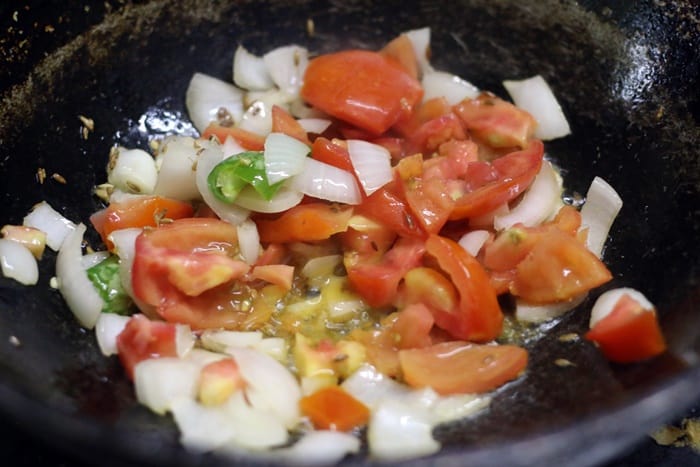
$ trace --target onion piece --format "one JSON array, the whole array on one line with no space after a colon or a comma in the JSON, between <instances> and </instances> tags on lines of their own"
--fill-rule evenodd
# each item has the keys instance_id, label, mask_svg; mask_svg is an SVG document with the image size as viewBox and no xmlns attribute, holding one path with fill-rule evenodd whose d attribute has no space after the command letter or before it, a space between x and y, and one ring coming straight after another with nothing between
<instances>
[{"instance_id":1,"label":"onion piece","mask_svg":"<svg viewBox=\"0 0 700 467\"><path fill-rule=\"evenodd\" d=\"M237 234L239 249L241 255L246 263L250 264L254 264L257 260L260 254L261 248L260 239L256 223L249 219L247 219L237 225Z\"/></svg>"},{"instance_id":2,"label":"onion piece","mask_svg":"<svg viewBox=\"0 0 700 467\"><path fill-rule=\"evenodd\" d=\"M423 410L396 400L386 399L372 413L367 433L368 444L372 457L382 461L397 461L432 454L440 450L441 445L432 436L433 425L428 414Z\"/></svg>"},{"instance_id":3,"label":"onion piece","mask_svg":"<svg viewBox=\"0 0 700 467\"><path fill-rule=\"evenodd\" d=\"M111 313L101 312L96 322L95 331L97 343L103 355L106 356L116 355L118 353L117 342L118 335L122 332L130 318L129 316L124 316Z\"/></svg>"},{"instance_id":4,"label":"onion piece","mask_svg":"<svg viewBox=\"0 0 700 467\"><path fill-rule=\"evenodd\" d=\"M274 84L268 72L267 67L262 57L259 57L251 53L240 44L235 51L233 62L233 81L238 87L249 90L266 90L272 88Z\"/></svg>"},{"instance_id":5,"label":"onion piece","mask_svg":"<svg viewBox=\"0 0 700 467\"><path fill-rule=\"evenodd\" d=\"M58 282L58 289L72 312L83 327L90 329L94 327L104 305L103 301L93 286L81 264L83 236L86 230L85 225L81 223L66 237L58 253L56 263L56 275Z\"/></svg>"},{"instance_id":6,"label":"onion piece","mask_svg":"<svg viewBox=\"0 0 700 467\"><path fill-rule=\"evenodd\" d=\"M283 460L285 464L309 466L321 466L334 465L341 461L346 455L359 453L360 441L358 437L352 434L330 430L315 430L307 433L293 445L287 448L273 450L262 458L278 459Z\"/></svg>"},{"instance_id":7,"label":"onion piece","mask_svg":"<svg viewBox=\"0 0 700 467\"><path fill-rule=\"evenodd\" d=\"M236 198L235 202L238 206L247 210L263 213L275 213L284 211L300 203L303 198L303 193L293 188L288 183L284 182L273 198L268 201L259 195L252 186L246 186L239 194Z\"/></svg>"},{"instance_id":8,"label":"onion piece","mask_svg":"<svg viewBox=\"0 0 700 467\"><path fill-rule=\"evenodd\" d=\"M187 201L200 199L200 194L197 188L195 170L202 147L202 142L187 136L174 135L165 138L159 148L156 158L156 163L159 169L157 182L153 192L157 195Z\"/></svg>"},{"instance_id":9,"label":"onion piece","mask_svg":"<svg viewBox=\"0 0 700 467\"><path fill-rule=\"evenodd\" d=\"M267 66L268 71L272 80L279 89L292 96L297 96L302 85L304 73L308 64L308 50L298 45L293 44L274 49L263 56L263 60Z\"/></svg>"},{"instance_id":10,"label":"onion piece","mask_svg":"<svg viewBox=\"0 0 700 467\"><path fill-rule=\"evenodd\" d=\"M64 240L76 227L75 223L69 220L57 211L45 201L41 201L40 203L36 204L28 214L23 218L23 225L29 227L33 227L46 233L46 243L53 251L58 251Z\"/></svg>"},{"instance_id":11,"label":"onion piece","mask_svg":"<svg viewBox=\"0 0 700 467\"><path fill-rule=\"evenodd\" d=\"M21 243L6 239L0 239L0 265L2 273L5 277L13 279L24 285L34 285L38 282L39 274L37 260L29 249Z\"/></svg>"},{"instance_id":12,"label":"onion piece","mask_svg":"<svg viewBox=\"0 0 700 467\"><path fill-rule=\"evenodd\" d=\"M349 172L309 157L305 162L305 170L291 180L291 187L301 193L321 199L348 204L356 205L361 202L362 198L354 176Z\"/></svg>"},{"instance_id":13,"label":"onion piece","mask_svg":"<svg viewBox=\"0 0 700 467\"><path fill-rule=\"evenodd\" d=\"M244 130L258 135L265 136L271 132L272 126L272 119L271 106L260 100L257 100L248 106L237 126L238 127Z\"/></svg>"},{"instance_id":14,"label":"onion piece","mask_svg":"<svg viewBox=\"0 0 700 467\"><path fill-rule=\"evenodd\" d=\"M560 316L571 310L579 305L584 301L588 294L584 293L569 300L547 304L534 304L528 303L520 299L516 299L516 303L515 316L517 320L525 322L538 323L551 320Z\"/></svg>"},{"instance_id":15,"label":"onion piece","mask_svg":"<svg viewBox=\"0 0 700 467\"><path fill-rule=\"evenodd\" d=\"M550 162L545 160L542 164L539 172L524 194L520 202L506 214L494 216L493 226L497 230L504 230L518 223L531 227L539 225L548 218L559 204L562 192L562 181Z\"/></svg>"},{"instance_id":16,"label":"onion piece","mask_svg":"<svg viewBox=\"0 0 700 467\"><path fill-rule=\"evenodd\" d=\"M224 154L233 155L238 150L238 146L232 138L227 138L223 146L215 142L200 143L204 149L200 155L195 172L195 180L197 188L202 198L209 207L222 219L234 225L240 225L249 215L249 211L233 204L228 204L216 198L209 188L207 179L209 174L219 162L225 159ZM241 152L245 151L241 148Z\"/></svg>"},{"instance_id":17,"label":"onion piece","mask_svg":"<svg viewBox=\"0 0 700 467\"><path fill-rule=\"evenodd\" d=\"M538 123L534 136L543 140L550 140L565 136L571 133L569 124L557 100L548 84L541 75L537 75L531 78L519 81L511 80L504 80L503 84L513 100L516 106L530 113Z\"/></svg>"},{"instance_id":18,"label":"onion piece","mask_svg":"<svg viewBox=\"0 0 700 467\"><path fill-rule=\"evenodd\" d=\"M431 31L429 27L425 27L420 29L410 30L405 32L412 44L420 68L421 74L424 74L433 71L433 68L430 63L430 51Z\"/></svg>"},{"instance_id":19,"label":"onion piece","mask_svg":"<svg viewBox=\"0 0 700 467\"><path fill-rule=\"evenodd\" d=\"M114 252L119 256L120 278L122 285L131 298L135 299L132 282L132 268L135 255L135 243L137 236L141 234L142 228L128 228L116 230L110 233L109 238L115 246Z\"/></svg>"},{"instance_id":20,"label":"onion piece","mask_svg":"<svg viewBox=\"0 0 700 467\"><path fill-rule=\"evenodd\" d=\"M116 188L125 192L143 194L151 194L154 190L156 185L158 174L154 158L147 152L141 149L129 149L122 147L115 147L110 154L110 159L107 170L108 182Z\"/></svg>"},{"instance_id":21,"label":"onion piece","mask_svg":"<svg viewBox=\"0 0 700 467\"><path fill-rule=\"evenodd\" d=\"M444 97L450 105L455 105L467 98L474 99L480 94L480 90L472 84L456 75L442 71L431 71L424 74L421 83L424 90L423 101L424 102L432 98L440 97Z\"/></svg>"},{"instance_id":22,"label":"onion piece","mask_svg":"<svg viewBox=\"0 0 700 467\"><path fill-rule=\"evenodd\" d=\"M275 414L288 428L292 428L298 423L300 416L298 404L301 396L301 391L297 380L286 367L276 360L269 356L253 349L229 346L225 352L234 357L239 367L242 377L246 381L245 394L252 407Z\"/></svg>"},{"instance_id":23,"label":"onion piece","mask_svg":"<svg viewBox=\"0 0 700 467\"><path fill-rule=\"evenodd\" d=\"M175 347L177 356L181 358L186 356L194 347L196 340L189 325L183 324L175 324Z\"/></svg>"},{"instance_id":24,"label":"onion piece","mask_svg":"<svg viewBox=\"0 0 700 467\"><path fill-rule=\"evenodd\" d=\"M243 114L243 91L232 84L202 73L196 72L192 77L187 88L185 98L187 111L194 126L201 134L211 122L219 120L219 116L222 111L231 117L234 123L239 121Z\"/></svg>"},{"instance_id":25,"label":"onion piece","mask_svg":"<svg viewBox=\"0 0 700 467\"><path fill-rule=\"evenodd\" d=\"M642 309L655 312L655 307L641 292L635 289L627 287L620 287L622 288L611 289L600 295L592 307L589 325L591 329L601 320L611 313L622 296L627 295L641 305Z\"/></svg>"},{"instance_id":26,"label":"onion piece","mask_svg":"<svg viewBox=\"0 0 700 467\"><path fill-rule=\"evenodd\" d=\"M347 141L347 147L354 170L358 177L365 193L369 196L375 191L380 188L393 179L393 173L391 165L391 159L389 151L382 146L361 140L351 139Z\"/></svg>"},{"instance_id":27,"label":"onion piece","mask_svg":"<svg viewBox=\"0 0 700 467\"><path fill-rule=\"evenodd\" d=\"M467 252L473 256L477 256L479 252L491 234L486 230L475 230L465 234L460 238L458 242Z\"/></svg>"},{"instance_id":28,"label":"onion piece","mask_svg":"<svg viewBox=\"0 0 700 467\"><path fill-rule=\"evenodd\" d=\"M304 130L309 133L321 134L326 131L331 124L331 120L324 118L299 118L297 121Z\"/></svg>"},{"instance_id":29,"label":"onion piece","mask_svg":"<svg viewBox=\"0 0 700 467\"><path fill-rule=\"evenodd\" d=\"M599 177L595 177L588 190L586 197L586 201L581 210L581 216L582 226L588 227L587 243L588 249L599 257L602 256L603 248L610 229L623 204L622 200L616 191L606 181Z\"/></svg>"},{"instance_id":30,"label":"onion piece","mask_svg":"<svg viewBox=\"0 0 700 467\"><path fill-rule=\"evenodd\" d=\"M108 258L111 254L107 251L94 251L96 252L89 253L82 256L81 261L81 266L86 270L100 263L104 260Z\"/></svg>"},{"instance_id":31,"label":"onion piece","mask_svg":"<svg viewBox=\"0 0 700 467\"><path fill-rule=\"evenodd\" d=\"M243 391L239 391L231 396L226 404L226 410L232 420L238 428L234 437L221 447L225 450L229 446L235 450L240 447L255 450L265 449L285 444L288 440L289 434L283 421L276 413L261 409L249 403Z\"/></svg>"},{"instance_id":32,"label":"onion piece","mask_svg":"<svg viewBox=\"0 0 700 467\"><path fill-rule=\"evenodd\" d=\"M137 400L154 412L162 415L172 408L173 403L180 398L194 399L196 394L200 368L188 360L172 357L163 357L143 360L134 366L134 387Z\"/></svg>"},{"instance_id":33,"label":"onion piece","mask_svg":"<svg viewBox=\"0 0 700 467\"><path fill-rule=\"evenodd\" d=\"M294 138L282 133L270 133L265 140L264 147L264 159L266 175L269 184L274 184L278 182L300 173L304 170L304 165L310 150L307 145Z\"/></svg>"}]
</instances>

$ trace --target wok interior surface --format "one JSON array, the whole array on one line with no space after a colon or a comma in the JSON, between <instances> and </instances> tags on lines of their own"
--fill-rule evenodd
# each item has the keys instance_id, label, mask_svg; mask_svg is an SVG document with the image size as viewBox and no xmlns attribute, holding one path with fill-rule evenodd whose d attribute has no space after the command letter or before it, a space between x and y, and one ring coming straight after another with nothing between
<instances>
[{"instance_id":1,"label":"wok interior surface","mask_svg":"<svg viewBox=\"0 0 700 467\"><path fill-rule=\"evenodd\" d=\"M1 74L0 159L3 223L20 223L32 205L44 199L72 220L85 222L100 205L90 191L106 179L105 166L111 145L147 147L147 134L192 131L184 109L185 88L195 70L230 80L233 51L239 42L256 54L290 43L305 45L314 54L352 47L377 48L403 30L431 26L432 65L506 97L501 80L543 75L559 99L574 134L546 145L548 156L562 167L568 195L584 194L595 175L603 176L620 194L625 203L607 245L605 260L616 278L604 288L631 286L643 291L657 306L671 351L663 357L637 365L611 366L590 343L561 343L559 335L585 331L595 292L575 311L550 325L545 337L529 341L530 362L526 376L498 392L488 412L472 420L439 428L435 433L445 449L433 458L410 462L455 465L585 465L600 462L692 403L700 394L700 370L697 363L700 292L698 269L700 228L698 98L700 31L697 6L683 2L662 6L644 2L610 8L593 1L492 2L484 0L432 2L307 1L191 2L109 2L86 11L51 2L46 7L20 10L20 19L28 17L24 48L18 46L20 35L8 33L2 43L8 66ZM0 283L0 407L39 436L99 461L183 465L227 463L228 459L194 455L179 447L175 425L139 406L116 358L102 358L91 331L81 330L57 292L49 287L55 254L48 253L40 265L40 285L28 289L2 277ZM35 182L37 167L62 174L69 183ZM81 136L79 114L95 119L95 129L86 140ZM560 357L575 363L566 369L553 364ZM372 462L361 455L345 462L355 464ZM307 19L314 20L314 35L307 32ZM92 232L87 239L96 246L99 238ZM13 14L3 5L3 22ZM17 336L21 345L11 345L9 336Z\"/></svg>"}]
</instances>

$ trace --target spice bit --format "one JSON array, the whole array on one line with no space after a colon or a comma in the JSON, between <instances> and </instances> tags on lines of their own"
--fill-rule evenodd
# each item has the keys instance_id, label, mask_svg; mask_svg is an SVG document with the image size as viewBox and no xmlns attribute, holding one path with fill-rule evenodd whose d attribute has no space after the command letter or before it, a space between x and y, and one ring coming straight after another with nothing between
<instances>
[{"instance_id":1,"label":"spice bit","mask_svg":"<svg viewBox=\"0 0 700 467\"><path fill-rule=\"evenodd\" d=\"M16 347L18 347L23 344L22 343L19 339L18 337L13 335L8 339L11 342L9 343L15 346Z\"/></svg>"},{"instance_id":2,"label":"spice bit","mask_svg":"<svg viewBox=\"0 0 700 467\"><path fill-rule=\"evenodd\" d=\"M114 186L108 183L104 183L95 187L93 191L95 195L100 199L106 202L109 202L111 195L114 191Z\"/></svg>"},{"instance_id":3,"label":"spice bit","mask_svg":"<svg viewBox=\"0 0 700 467\"><path fill-rule=\"evenodd\" d=\"M574 363L567 359L561 358L559 358L554 361L555 365L556 365L563 368L564 367L576 366Z\"/></svg>"},{"instance_id":4,"label":"spice bit","mask_svg":"<svg viewBox=\"0 0 700 467\"><path fill-rule=\"evenodd\" d=\"M312 37L315 33L315 24L313 19L312 18L308 18L306 22L306 29L308 36Z\"/></svg>"},{"instance_id":5,"label":"spice bit","mask_svg":"<svg viewBox=\"0 0 700 467\"><path fill-rule=\"evenodd\" d=\"M54 276L50 278L49 282L49 286L53 289L58 289L59 287L58 277Z\"/></svg>"},{"instance_id":6,"label":"spice bit","mask_svg":"<svg viewBox=\"0 0 700 467\"><path fill-rule=\"evenodd\" d=\"M89 130L87 129L88 128L83 126L80 130L81 136L84 140L87 140L89 135Z\"/></svg>"},{"instance_id":7,"label":"spice bit","mask_svg":"<svg viewBox=\"0 0 700 467\"><path fill-rule=\"evenodd\" d=\"M79 118L82 124L90 131L94 131L94 120L90 118L86 117L82 115L79 115Z\"/></svg>"},{"instance_id":8,"label":"spice bit","mask_svg":"<svg viewBox=\"0 0 700 467\"><path fill-rule=\"evenodd\" d=\"M61 174L57 173L53 173L51 176L51 178L57 182L62 184L66 184L67 182L67 180Z\"/></svg>"},{"instance_id":9,"label":"spice bit","mask_svg":"<svg viewBox=\"0 0 700 467\"><path fill-rule=\"evenodd\" d=\"M43 167L39 167L36 173L36 177L37 181L41 184L43 184L46 178L46 171Z\"/></svg>"},{"instance_id":10,"label":"spice bit","mask_svg":"<svg viewBox=\"0 0 700 467\"><path fill-rule=\"evenodd\" d=\"M48 33L52 33L55 32L55 28L51 25L47 25L44 27L44 31Z\"/></svg>"},{"instance_id":11,"label":"spice bit","mask_svg":"<svg viewBox=\"0 0 700 467\"><path fill-rule=\"evenodd\" d=\"M559 342L574 342L579 340L580 336L576 333L571 332L573 333L570 333L564 334L558 337Z\"/></svg>"}]
</instances>

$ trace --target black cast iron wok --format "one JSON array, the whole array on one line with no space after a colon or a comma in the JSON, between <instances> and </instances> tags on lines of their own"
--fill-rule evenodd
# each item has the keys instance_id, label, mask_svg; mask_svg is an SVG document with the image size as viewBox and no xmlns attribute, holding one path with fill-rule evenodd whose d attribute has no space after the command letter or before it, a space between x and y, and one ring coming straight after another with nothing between
<instances>
[{"instance_id":1,"label":"black cast iron wok","mask_svg":"<svg viewBox=\"0 0 700 467\"><path fill-rule=\"evenodd\" d=\"M671 349L667 355L639 365L612 366L587 342L561 343L558 335L585 330L592 298L555 324L546 337L530 345L531 360L526 378L499 393L488 413L474 420L438 429L436 435L445 445L442 453L407 465L591 465L605 460L688 406L700 396L700 287L698 280L700 226L699 97L700 12L693 0L655 4L650 2L546 1L273 1L211 2L194 0L179 2L102 2L65 6L65 2L3 3L1 17L0 202L3 223L19 223L32 204L45 199L71 219L84 221L100 204L89 193L101 181L110 145L145 145L145 131L187 131L183 99L188 80L195 70L229 79L232 55L238 41L257 53L295 41L318 53L351 46L376 48L401 31L424 26L432 27L434 66L462 75L478 86L505 95L500 80L542 74L552 86L572 124L573 135L547 145L548 153L565 167L568 193L584 193L595 174L605 177L620 193L626 203L613 229L605 256L616 278L608 287L628 285L644 291L657 306ZM102 358L91 333L81 329L48 282L53 273L53 254L42 261L40 286L30 289L0 278L0 407L3 413L39 436L101 464L222 465L232 460L191 455L178 446L174 424L139 407L116 359ZM68 184L35 181L37 167L64 175ZM94 118L95 130L84 140L78 115ZM562 369L553 362L562 357L576 364ZM362 456L346 461L355 465L371 462ZM316 25L312 37L305 26L310 17Z\"/></svg>"}]
</instances>

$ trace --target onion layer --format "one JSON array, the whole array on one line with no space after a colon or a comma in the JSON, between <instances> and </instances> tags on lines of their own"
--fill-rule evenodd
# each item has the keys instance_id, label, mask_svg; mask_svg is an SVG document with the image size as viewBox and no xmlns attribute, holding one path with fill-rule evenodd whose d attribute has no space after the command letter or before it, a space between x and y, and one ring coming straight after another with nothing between
<instances>
[{"instance_id":1,"label":"onion layer","mask_svg":"<svg viewBox=\"0 0 700 467\"><path fill-rule=\"evenodd\" d=\"M359 179L365 193L369 196L375 191L380 188L393 179L390 154L388 150L382 146L361 140L357 140L349 139L347 143L348 152L355 171Z\"/></svg>"},{"instance_id":2,"label":"onion layer","mask_svg":"<svg viewBox=\"0 0 700 467\"><path fill-rule=\"evenodd\" d=\"M509 80L503 81L503 85L511 96L516 106L530 113L538 123L534 136L543 140L550 140L565 136L571 133L569 125L557 100L549 86L542 76L538 75L531 78L519 81Z\"/></svg>"},{"instance_id":3,"label":"onion layer","mask_svg":"<svg viewBox=\"0 0 700 467\"><path fill-rule=\"evenodd\" d=\"M6 239L0 239L0 264L2 272L4 276L15 280L24 285L35 285L38 281L39 274L37 260L28 248L17 242Z\"/></svg>"},{"instance_id":4,"label":"onion layer","mask_svg":"<svg viewBox=\"0 0 700 467\"><path fill-rule=\"evenodd\" d=\"M595 177L587 192L586 201L581 210L582 226L589 227L587 238L587 245L590 250L599 257L602 255L603 247L608 235L610 229L622 206L623 202L617 192L606 181L599 177Z\"/></svg>"},{"instance_id":5,"label":"onion layer","mask_svg":"<svg viewBox=\"0 0 700 467\"><path fill-rule=\"evenodd\" d=\"M24 217L23 225L29 227L33 227L46 233L46 243L53 251L58 251L67 235L75 229L75 224L59 213L44 200L34 206L29 214Z\"/></svg>"}]
</instances>

